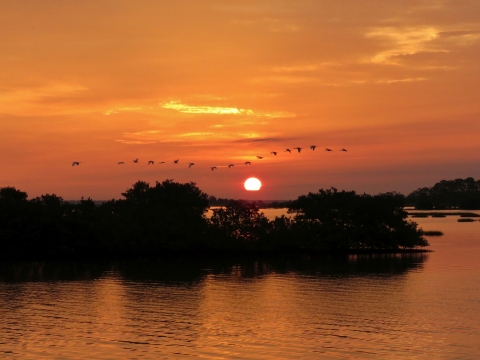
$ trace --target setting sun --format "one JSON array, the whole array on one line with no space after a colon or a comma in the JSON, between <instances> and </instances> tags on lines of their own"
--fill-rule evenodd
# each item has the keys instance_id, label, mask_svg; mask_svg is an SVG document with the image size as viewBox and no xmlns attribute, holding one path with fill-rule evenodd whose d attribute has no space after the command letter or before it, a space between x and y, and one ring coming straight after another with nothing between
<instances>
[{"instance_id":1,"label":"setting sun","mask_svg":"<svg viewBox=\"0 0 480 360\"><path fill-rule=\"evenodd\" d=\"M256 178L250 178L246 180L244 184L245 189L249 191L258 191L261 187L262 185L260 180Z\"/></svg>"}]
</instances>

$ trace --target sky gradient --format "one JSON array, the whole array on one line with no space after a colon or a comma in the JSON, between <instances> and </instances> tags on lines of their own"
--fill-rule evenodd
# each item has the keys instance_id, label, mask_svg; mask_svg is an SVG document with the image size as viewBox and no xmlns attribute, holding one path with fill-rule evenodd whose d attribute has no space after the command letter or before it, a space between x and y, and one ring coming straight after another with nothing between
<instances>
[{"instance_id":1,"label":"sky gradient","mask_svg":"<svg viewBox=\"0 0 480 360\"><path fill-rule=\"evenodd\" d=\"M52 192L68 200L87 196L97 200L116 198L137 180L194 182L206 193L220 197L251 199L293 199L300 195L330 187L374 194L393 190L405 193L444 179L480 177L480 0L325 0L221 0L131 1L119 0L49 1L6 0L1 2L0 30L0 186L14 186L33 196ZM259 193L247 193L242 184L250 176L257 176L264 185ZM285 148L303 147L302 152L284 153ZM72 161L81 161L80 166L71 167Z\"/></svg>"}]
</instances>

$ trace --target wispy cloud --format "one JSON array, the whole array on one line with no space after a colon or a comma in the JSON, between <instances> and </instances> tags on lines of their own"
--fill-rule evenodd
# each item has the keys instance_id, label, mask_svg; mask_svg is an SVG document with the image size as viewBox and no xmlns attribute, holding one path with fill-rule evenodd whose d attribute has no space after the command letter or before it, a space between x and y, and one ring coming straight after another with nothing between
<instances>
[{"instance_id":1,"label":"wispy cloud","mask_svg":"<svg viewBox=\"0 0 480 360\"><path fill-rule=\"evenodd\" d=\"M124 144L133 145L139 145L150 144L157 143L154 141L147 141L135 140L121 139L117 139L114 141L120 142Z\"/></svg>"},{"instance_id":2,"label":"wispy cloud","mask_svg":"<svg viewBox=\"0 0 480 360\"><path fill-rule=\"evenodd\" d=\"M253 83L259 83L272 82L286 84L295 84L314 83L320 81L316 77L308 76L283 75L274 75L276 76L260 77L251 79Z\"/></svg>"},{"instance_id":3,"label":"wispy cloud","mask_svg":"<svg viewBox=\"0 0 480 360\"><path fill-rule=\"evenodd\" d=\"M464 46L468 46L473 44L480 40L480 30L456 30L452 31L443 31L438 33L439 40L444 41L451 42L457 45Z\"/></svg>"},{"instance_id":4,"label":"wispy cloud","mask_svg":"<svg viewBox=\"0 0 480 360\"><path fill-rule=\"evenodd\" d=\"M81 84L69 83L59 83L51 83L31 85L30 87L23 86L17 86L9 87L2 84L2 91L0 91L0 112L16 114L28 114L37 111L43 107L47 108L51 111L53 103L57 105L54 109L54 113L64 113L72 110L65 110L69 108L61 105L65 102L70 102L84 95L89 89Z\"/></svg>"},{"instance_id":5,"label":"wispy cloud","mask_svg":"<svg viewBox=\"0 0 480 360\"><path fill-rule=\"evenodd\" d=\"M269 142L276 142L288 140L293 140L290 138L268 137L265 137L263 138L249 138L234 140L235 143L250 143Z\"/></svg>"},{"instance_id":6,"label":"wispy cloud","mask_svg":"<svg viewBox=\"0 0 480 360\"><path fill-rule=\"evenodd\" d=\"M337 64L325 62L325 63L303 64L299 65L283 66L277 66L270 69L274 72L283 73L311 72L316 71L322 68L324 68L330 66L337 65Z\"/></svg>"},{"instance_id":7,"label":"wispy cloud","mask_svg":"<svg viewBox=\"0 0 480 360\"><path fill-rule=\"evenodd\" d=\"M144 130L146 131L131 132L127 132L123 133L126 135L133 136L147 136L154 135L164 132L161 130Z\"/></svg>"},{"instance_id":8,"label":"wispy cloud","mask_svg":"<svg viewBox=\"0 0 480 360\"><path fill-rule=\"evenodd\" d=\"M142 109L142 107L120 107L122 108L108 110L104 112L104 115L109 115L118 113L122 112L133 111L138 111Z\"/></svg>"},{"instance_id":9,"label":"wispy cloud","mask_svg":"<svg viewBox=\"0 0 480 360\"><path fill-rule=\"evenodd\" d=\"M410 28L380 27L370 31L366 34L366 38L379 39L387 49L380 52L373 56L370 60L375 63L399 64L394 59L395 57L403 55L412 55L421 51L427 51L426 44L439 37L440 30L430 27ZM437 51L432 49L428 49L428 51Z\"/></svg>"},{"instance_id":10,"label":"wispy cloud","mask_svg":"<svg viewBox=\"0 0 480 360\"><path fill-rule=\"evenodd\" d=\"M178 135L180 137L203 137L213 135L215 134L212 132L192 132L190 133L186 133Z\"/></svg>"},{"instance_id":11,"label":"wispy cloud","mask_svg":"<svg viewBox=\"0 0 480 360\"><path fill-rule=\"evenodd\" d=\"M255 112L252 110L233 107L222 107L204 106L200 106L190 105L184 104L178 101L171 101L169 102L159 104L166 109L170 109L178 111L182 113L195 114L202 114L225 115L235 115L252 116L272 118L285 117L294 117L295 114L284 112Z\"/></svg>"},{"instance_id":12,"label":"wispy cloud","mask_svg":"<svg viewBox=\"0 0 480 360\"><path fill-rule=\"evenodd\" d=\"M167 103L160 104L163 108L168 109L176 110L183 113L198 114L218 114L223 115L227 114L234 115L252 115L254 114L252 110L235 108L236 107L221 107L203 106L199 106L189 105L183 104L178 101L171 101Z\"/></svg>"},{"instance_id":13,"label":"wispy cloud","mask_svg":"<svg viewBox=\"0 0 480 360\"><path fill-rule=\"evenodd\" d=\"M402 83L406 83L422 81L426 81L428 79L420 77L418 78L412 78L398 79L380 80L376 81L377 84L383 84Z\"/></svg>"},{"instance_id":14,"label":"wispy cloud","mask_svg":"<svg viewBox=\"0 0 480 360\"><path fill-rule=\"evenodd\" d=\"M143 130L145 131L129 132L124 132L123 134L124 138L115 140L115 141L127 144L134 144L138 145L143 144L166 143L181 143L188 144L202 142L223 142L240 141L244 140L248 142L253 142L268 141L264 139L273 139L272 137L268 137L265 132L261 133L253 131L249 132L243 131L224 131L220 130L216 131L173 132L165 132L162 130Z\"/></svg>"}]
</instances>

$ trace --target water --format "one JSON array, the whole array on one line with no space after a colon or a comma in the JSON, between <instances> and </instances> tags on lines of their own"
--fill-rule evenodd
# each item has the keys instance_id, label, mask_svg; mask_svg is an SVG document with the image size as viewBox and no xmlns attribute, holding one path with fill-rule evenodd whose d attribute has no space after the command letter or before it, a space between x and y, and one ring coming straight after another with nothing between
<instances>
[{"instance_id":1,"label":"water","mask_svg":"<svg viewBox=\"0 0 480 360\"><path fill-rule=\"evenodd\" d=\"M30 263L0 264L0 358L25 359L31 358L166 359L202 358L207 359L332 359L354 358L425 359L480 359L480 222L457 223L458 217L414 219L426 230L444 231L444 237L430 237L432 253L403 256L300 257L273 259L194 260L185 258L172 260L82 264L76 263Z\"/></svg>"}]
</instances>

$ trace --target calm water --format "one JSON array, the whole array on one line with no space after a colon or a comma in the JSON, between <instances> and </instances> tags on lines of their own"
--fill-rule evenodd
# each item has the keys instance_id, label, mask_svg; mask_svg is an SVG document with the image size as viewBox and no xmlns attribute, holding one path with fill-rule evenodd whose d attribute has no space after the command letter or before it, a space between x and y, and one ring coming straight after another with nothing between
<instances>
[{"instance_id":1,"label":"calm water","mask_svg":"<svg viewBox=\"0 0 480 360\"><path fill-rule=\"evenodd\" d=\"M333 359L355 358L480 359L480 222L458 223L456 217L415 219L426 230L442 230L445 236L430 238L432 253L420 255L266 259L202 261L179 259L172 261L141 261L104 264L51 263L0 264L0 358L64 359L69 358L126 359L146 358L151 359L193 358L216 359Z\"/></svg>"}]
</instances>

